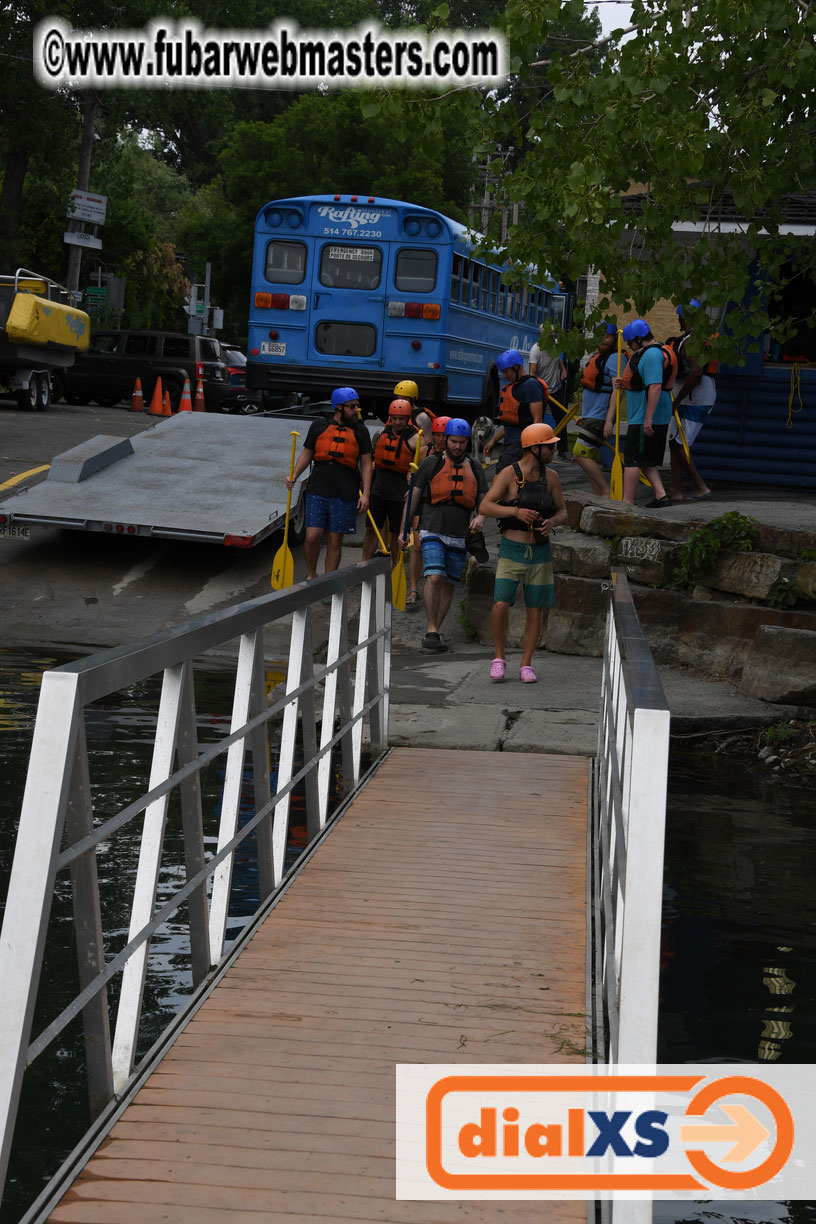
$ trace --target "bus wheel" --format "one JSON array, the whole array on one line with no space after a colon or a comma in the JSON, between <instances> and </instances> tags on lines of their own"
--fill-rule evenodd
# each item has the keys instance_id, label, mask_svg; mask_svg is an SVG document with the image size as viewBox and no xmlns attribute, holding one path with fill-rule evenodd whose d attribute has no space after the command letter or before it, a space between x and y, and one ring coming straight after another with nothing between
<instances>
[{"instance_id":1,"label":"bus wheel","mask_svg":"<svg viewBox=\"0 0 816 1224\"><path fill-rule=\"evenodd\" d=\"M481 415L491 420L496 415L499 397L499 383L497 374L495 370L490 370L485 377L482 399L480 410Z\"/></svg>"}]
</instances>

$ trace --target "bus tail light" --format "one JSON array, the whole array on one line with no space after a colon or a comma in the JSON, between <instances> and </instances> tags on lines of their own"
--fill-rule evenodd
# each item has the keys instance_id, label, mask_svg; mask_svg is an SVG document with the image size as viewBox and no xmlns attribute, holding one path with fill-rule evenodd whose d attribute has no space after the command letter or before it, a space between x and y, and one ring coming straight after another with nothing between
<instances>
[{"instance_id":1,"label":"bus tail light","mask_svg":"<svg viewBox=\"0 0 816 1224\"><path fill-rule=\"evenodd\" d=\"M415 319L422 318L430 320L439 320L441 316L441 306L436 303L406 302L389 300L387 307L387 313L389 317L396 318L406 317Z\"/></svg>"},{"instance_id":2,"label":"bus tail light","mask_svg":"<svg viewBox=\"0 0 816 1224\"><path fill-rule=\"evenodd\" d=\"M263 309L269 309L272 305L272 295L267 292L256 292L254 296L254 303L256 308Z\"/></svg>"},{"instance_id":3,"label":"bus tail light","mask_svg":"<svg viewBox=\"0 0 816 1224\"><path fill-rule=\"evenodd\" d=\"M305 295L290 295L289 302L289 310L302 311L306 309L307 300Z\"/></svg>"},{"instance_id":4,"label":"bus tail light","mask_svg":"<svg viewBox=\"0 0 816 1224\"><path fill-rule=\"evenodd\" d=\"M411 345L412 349L417 350L421 349L421 342L418 340L412 340Z\"/></svg>"},{"instance_id":5,"label":"bus tail light","mask_svg":"<svg viewBox=\"0 0 816 1224\"><path fill-rule=\"evenodd\" d=\"M270 295L270 306L274 309L288 309L290 296L289 294L278 293Z\"/></svg>"}]
</instances>

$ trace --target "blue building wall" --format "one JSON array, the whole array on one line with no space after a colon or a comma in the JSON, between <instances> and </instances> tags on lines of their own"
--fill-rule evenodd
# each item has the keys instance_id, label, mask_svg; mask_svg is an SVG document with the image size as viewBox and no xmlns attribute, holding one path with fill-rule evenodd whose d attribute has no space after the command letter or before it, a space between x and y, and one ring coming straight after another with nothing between
<instances>
[{"instance_id":1,"label":"blue building wall","mask_svg":"<svg viewBox=\"0 0 816 1224\"><path fill-rule=\"evenodd\" d=\"M694 460L705 479L816 489L816 367L763 367L756 361L754 369L746 368L737 372L722 370L717 378L717 401L694 446Z\"/></svg>"}]
</instances>

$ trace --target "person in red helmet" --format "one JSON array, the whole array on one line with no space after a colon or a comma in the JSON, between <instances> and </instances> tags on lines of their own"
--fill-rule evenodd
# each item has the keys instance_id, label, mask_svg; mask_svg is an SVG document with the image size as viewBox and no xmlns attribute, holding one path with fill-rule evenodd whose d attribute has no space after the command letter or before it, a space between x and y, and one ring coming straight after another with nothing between
<instances>
[{"instance_id":1,"label":"person in red helmet","mask_svg":"<svg viewBox=\"0 0 816 1224\"><path fill-rule=\"evenodd\" d=\"M559 439L550 426L541 423L528 426L521 434L522 458L499 472L481 506L483 514L498 519L502 538L494 588L494 602L491 622L494 641L494 655L490 670L490 680L504 681L506 666L506 640L510 608L514 603L519 581L524 589L526 617L519 677L523 683L534 683L538 679L532 665L533 654L540 637L544 609L555 604L550 536L552 529L565 521L567 516L559 476L547 467L552 460Z\"/></svg>"},{"instance_id":2,"label":"person in red helmet","mask_svg":"<svg viewBox=\"0 0 816 1224\"><path fill-rule=\"evenodd\" d=\"M399 551L398 539L402 528L410 466L416 459L418 434L411 423L411 406L407 399L395 399L389 406L387 425L377 439L373 452L374 474L369 508L371 516L382 536L387 524L391 533L390 547L393 567L397 562ZM377 534L369 521L363 544L362 559L367 560L373 556L378 546Z\"/></svg>"},{"instance_id":3,"label":"person in red helmet","mask_svg":"<svg viewBox=\"0 0 816 1224\"><path fill-rule=\"evenodd\" d=\"M419 605L419 582L422 575L422 552L418 542L419 515L413 517L410 525L413 538L416 542L410 551L409 564L409 589L406 596L406 611L415 610ZM430 439L423 437L423 449L422 458L426 458L430 455L443 453L445 448L445 427L451 418L447 416L438 416L433 419Z\"/></svg>"}]
</instances>

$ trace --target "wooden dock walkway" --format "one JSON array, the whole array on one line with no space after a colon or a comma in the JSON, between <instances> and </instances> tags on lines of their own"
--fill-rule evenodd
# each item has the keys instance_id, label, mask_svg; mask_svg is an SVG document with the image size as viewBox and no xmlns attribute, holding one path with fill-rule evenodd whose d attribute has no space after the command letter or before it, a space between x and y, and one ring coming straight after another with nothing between
<instances>
[{"instance_id":1,"label":"wooden dock walkway","mask_svg":"<svg viewBox=\"0 0 816 1224\"><path fill-rule=\"evenodd\" d=\"M586 1221L584 1202L399 1202L394 1199L394 1070L396 1062L582 1062L586 1043L586 870L589 761L582 758L528 754L395 749L354 801L132 1101L49 1218L84 1224L194 1224L367 1221L419 1222L527 1220Z\"/></svg>"}]
</instances>

